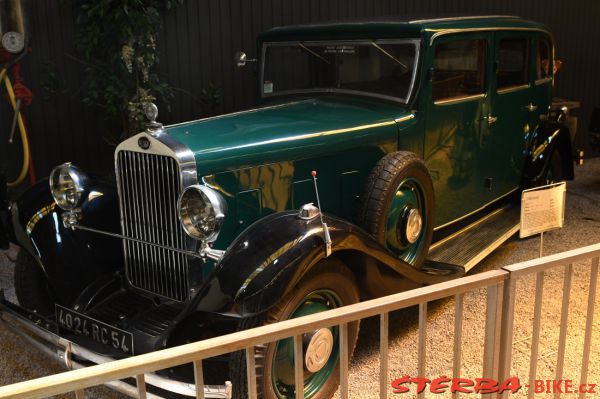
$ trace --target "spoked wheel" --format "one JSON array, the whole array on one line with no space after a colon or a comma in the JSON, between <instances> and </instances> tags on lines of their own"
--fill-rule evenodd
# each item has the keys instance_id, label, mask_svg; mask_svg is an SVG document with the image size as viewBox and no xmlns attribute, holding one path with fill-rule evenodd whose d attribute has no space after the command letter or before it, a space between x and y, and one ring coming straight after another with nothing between
<instances>
[{"instance_id":1,"label":"spoked wheel","mask_svg":"<svg viewBox=\"0 0 600 399\"><path fill-rule=\"evenodd\" d=\"M269 311L261 321L251 318L246 320L241 328L250 328L251 323L255 326L304 316L336 308L358 302L359 298L354 276L340 261L328 259L323 261L299 283L295 289ZM336 392L339 382L339 327L318 329L302 335L303 358L304 398L328 399ZM294 346L293 337L255 348L255 360L257 375L257 389L259 397L271 399L278 398L295 398L294 357ZM230 372L236 399L246 398L246 376L245 357L242 351L232 355ZM358 321L348 325L348 349L350 358L353 351L358 333Z\"/></svg>"},{"instance_id":2,"label":"spoked wheel","mask_svg":"<svg viewBox=\"0 0 600 399\"><path fill-rule=\"evenodd\" d=\"M427 169L423 162L413 153L399 151L387 155L381 159L372 171L369 177L358 216L358 223L380 242L397 254L399 258L416 267L420 267L424 261L432 238L434 218L434 205L433 186Z\"/></svg>"}]
</instances>

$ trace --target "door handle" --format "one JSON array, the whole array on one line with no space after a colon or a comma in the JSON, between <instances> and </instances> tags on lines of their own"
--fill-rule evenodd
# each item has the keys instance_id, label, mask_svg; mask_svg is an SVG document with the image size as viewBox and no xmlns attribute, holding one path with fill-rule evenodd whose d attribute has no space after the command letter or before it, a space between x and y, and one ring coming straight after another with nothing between
<instances>
[{"instance_id":1,"label":"door handle","mask_svg":"<svg viewBox=\"0 0 600 399\"><path fill-rule=\"evenodd\" d=\"M526 107L525 105L525 109L529 111L529 112L533 112L537 110L538 108L538 106L532 103L529 103Z\"/></svg>"},{"instance_id":2,"label":"door handle","mask_svg":"<svg viewBox=\"0 0 600 399\"><path fill-rule=\"evenodd\" d=\"M489 114L486 116L482 118L487 121L488 125L490 126L495 123L498 119L496 116L491 116L493 115Z\"/></svg>"}]
</instances>

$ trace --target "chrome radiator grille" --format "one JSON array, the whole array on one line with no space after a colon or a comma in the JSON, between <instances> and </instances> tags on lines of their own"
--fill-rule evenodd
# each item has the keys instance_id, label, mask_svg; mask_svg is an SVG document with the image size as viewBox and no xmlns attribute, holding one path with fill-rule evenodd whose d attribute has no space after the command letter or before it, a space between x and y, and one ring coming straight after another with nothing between
<instances>
[{"instance_id":1,"label":"chrome radiator grille","mask_svg":"<svg viewBox=\"0 0 600 399\"><path fill-rule=\"evenodd\" d=\"M117 170L120 194L120 201L123 235L144 241L185 250L186 236L178 220L177 211L177 198L182 189L180 181L180 168L175 159L168 156L126 151L119 151L117 157ZM188 262L185 255L165 249L124 239L124 246L127 275L131 284L140 288L162 296L182 301L187 298L189 285L188 278Z\"/></svg>"}]
</instances>

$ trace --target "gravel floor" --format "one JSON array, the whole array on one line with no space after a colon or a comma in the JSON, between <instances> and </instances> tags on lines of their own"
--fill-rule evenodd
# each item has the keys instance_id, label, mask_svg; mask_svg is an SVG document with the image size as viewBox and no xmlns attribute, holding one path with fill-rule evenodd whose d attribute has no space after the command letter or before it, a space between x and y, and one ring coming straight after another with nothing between
<instances>
[{"instance_id":1,"label":"gravel floor","mask_svg":"<svg viewBox=\"0 0 600 399\"><path fill-rule=\"evenodd\" d=\"M587 161L585 165L576 169L576 180L568 183L566 222L565 228L545 234L545 255L600 242L600 157ZM0 386L58 372L64 369L23 343L19 338L0 325ZM433 378L444 375L451 376L454 311L454 299L446 299L429 304L427 339L427 362L426 377ZM563 268L556 268L546 273L545 279L537 379L554 379L563 278ZM590 262L575 264L570 303L569 323L564 378L571 379L578 385L580 375L586 308L588 296ZM358 347L350 369L350 397L361 398L378 398L379 359L378 346L379 327L377 318L363 321ZM417 376L417 343L418 313L415 308L391 314L390 321L390 381L405 375ZM464 304L462 377L475 378L482 376L482 366L486 294L485 289L465 295ZM526 383L529 372L529 356L532 331L534 276L522 279L518 284L514 336L512 373ZM471 273L489 270L537 257L539 248L539 237L520 240L515 236L493 253ZM600 305L596 309L588 382L600 383L600 342L598 328L600 321ZM11 252L0 252L0 289L4 289L7 298L13 298ZM120 396L102 387L88 392L88 397L107 398ZM388 397L413 397L414 395L394 395L390 387ZM513 397L525 397L528 390L524 389ZM450 394L434 395L428 397L443 398ZM591 398L600 396L596 394L585 396ZM536 398L551 397L537 394Z\"/></svg>"}]
</instances>

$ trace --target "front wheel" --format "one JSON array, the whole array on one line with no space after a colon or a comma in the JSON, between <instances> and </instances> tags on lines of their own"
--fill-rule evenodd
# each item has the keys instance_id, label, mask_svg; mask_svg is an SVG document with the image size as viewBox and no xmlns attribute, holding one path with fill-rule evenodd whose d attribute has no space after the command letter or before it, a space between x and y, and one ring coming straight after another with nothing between
<instances>
[{"instance_id":1,"label":"front wheel","mask_svg":"<svg viewBox=\"0 0 600 399\"><path fill-rule=\"evenodd\" d=\"M354 276L341 262L331 259L322 261L287 295L263 316L247 318L240 324L240 329L245 329L325 311L358 302L359 296ZM303 354L304 398L323 399L330 399L337 389L339 382L339 334L338 327L318 329L303 335ZM294 348L293 337L255 348L255 359L258 397L267 399L284 398L295 398L294 357ZM247 398L246 364L244 352L233 353L230 368L230 376L233 383L234 398L238 399ZM358 322L348 324L348 352L351 357L358 335Z\"/></svg>"}]
</instances>

